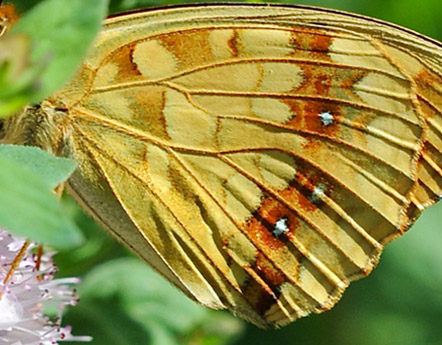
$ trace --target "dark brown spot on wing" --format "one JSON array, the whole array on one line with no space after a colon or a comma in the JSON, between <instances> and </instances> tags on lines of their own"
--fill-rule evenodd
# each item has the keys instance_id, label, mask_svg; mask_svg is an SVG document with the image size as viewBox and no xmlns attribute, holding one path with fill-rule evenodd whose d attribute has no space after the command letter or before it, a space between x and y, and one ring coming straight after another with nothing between
<instances>
[{"instance_id":1,"label":"dark brown spot on wing","mask_svg":"<svg viewBox=\"0 0 442 345\"><path fill-rule=\"evenodd\" d=\"M279 249L285 246L285 240L284 236L277 237L272 233L276 223L283 218L287 219L288 230L287 234L296 230L297 226L299 225L299 221L295 215L290 210L275 199L270 197L266 197L256 212L254 212L253 217L246 223L245 231L249 233L254 243L258 245L275 250Z\"/></svg>"},{"instance_id":2,"label":"dark brown spot on wing","mask_svg":"<svg viewBox=\"0 0 442 345\"><path fill-rule=\"evenodd\" d=\"M290 110L294 115L286 125L298 130L306 131L314 133L319 133L333 138L337 136L339 129L338 121L341 114L341 110L339 106L335 104L321 102L319 101L302 101L290 99L286 99L284 102L290 107ZM307 137L308 141L304 148L307 149L316 150L324 144L312 137ZM335 121L329 125L323 125L320 114L329 112L337 121Z\"/></svg>"},{"instance_id":3,"label":"dark brown spot on wing","mask_svg":"<svg viewBox=\"0 0 442 345\"><path fill-rule=\"evenodd\" d=\"M234 30L233 33L232 37L228 40L228 45L230 50L231 50L233 58L234 57L238 57L238 42L239 36L237 30Z\"/></svg>"},{"instance_id":4,"label":"dark brown spot on wing","mask_svg":"<svg viewBox=\"0 0 442 345\"><path fill-rule=\"evenodd\" d=\"M115 64L118 68L118 72L114 79L115 83L122 83L131 80L141 79L143 77L137 66L133 61L133 53L137 43L132 43L121 47L110 57L109 63Z\"/></svg>"},{"instance_id":5,"label":"dark brown spot on wing","mask_svg":"<svg viewBox=\"0 0 442 345\"><path fill-rule=\"evenodd\" d=\"M293 50L291 55L299 57L321 58L322 59L329 60L328 54L329 48L332 42L331 37L327 36L323 31L319 30L302 28L302 29L297 28L297 30L291 33L292 36L290 42Z\"/></svg>"},{"instance_id":6,"label":"dark brown spot on wing","mask_svg":"<svg viewBox=\"0 0 442 345\"><path fill-rule=\"evenodd\" d=\"M184 34L180 32L167 34L160 37L159 39L162 44L168 51L172 52L177 59L180 68L191 68L204 66L214 60L212 50L209 43L210 30L198 29L200 30L188 31Z\"/></svg>"},{"instance_id":7,"label":"dark brown spot on wing","mask_svg":"<svg viewBox=\"0 0 442 345\"><path fill-rule=\"evenodd\" d=\"M264 316L265 312L273 305L276 303L280 294L279 288L285 281L284 277L262 254L258 254L254 264L245 270L251 272L252 279L249 279L243 289L244 295L252 307L256 310L258 314Z\"/></svg>"}]
</instances>

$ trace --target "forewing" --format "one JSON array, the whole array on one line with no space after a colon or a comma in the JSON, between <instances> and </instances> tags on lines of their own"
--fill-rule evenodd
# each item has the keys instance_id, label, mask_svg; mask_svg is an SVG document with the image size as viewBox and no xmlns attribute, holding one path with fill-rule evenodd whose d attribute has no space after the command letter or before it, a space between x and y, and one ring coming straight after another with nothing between
<instances>
[{"instance_id":1,"label":"forewing","mask_svg":"<svg viewBox=\"0 0 442 345\"><path fill-rule=\"evenodd\" d=\"M423 208L436 199L441 192L440 47L430 40L386 24L340 13L293 7L242 6L193 7L141 12L109 19L77 76L57 97L69 107L71 114L71 149L80 166L69 182L73 192L85 207L116 236L193 299L213 308L229 308L237 314L261 326L279 326L309 313L330 309L350 282L368 274L376 264L384 245L407 229Z\"/></svg>"}]
</instances>

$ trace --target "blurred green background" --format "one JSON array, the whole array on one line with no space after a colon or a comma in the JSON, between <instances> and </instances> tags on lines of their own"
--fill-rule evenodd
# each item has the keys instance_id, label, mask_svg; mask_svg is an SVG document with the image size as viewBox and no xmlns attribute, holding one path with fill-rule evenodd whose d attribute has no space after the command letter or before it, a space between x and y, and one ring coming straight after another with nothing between
<instances>
[{"instance_id":1,"label":"blurred green background","mask_svg":"<svg viewBox=\"0 0 442 345\"><path fill-rule=\"evenodd\" d=\"M79 292L82 298L78 306L69 310L63 323L72 325L74 334L88 334L94 337L93 345L132 345L143 344L162 345L187 344L191 345L246 344L322 345L328 344L351 345L355 344L366 345L442 345L442 203L429 209L405 236L388 246L377 269L367 278L352 284L341 301L333 310L320 315L312 315L282 329L264 331L235 318L228 312L207 310L189 301L108 236L87 216L82 213L73 201L66 197L65 202L88 239L86 245L74 251L59 253L56 258L62 276L83 276ZM354 12L390 21L442 40L442 0L324 0L306 1L292 3L322 6ZM174 1L111 0L110 12L181 2Z\"/></svg>"}]
</instances>

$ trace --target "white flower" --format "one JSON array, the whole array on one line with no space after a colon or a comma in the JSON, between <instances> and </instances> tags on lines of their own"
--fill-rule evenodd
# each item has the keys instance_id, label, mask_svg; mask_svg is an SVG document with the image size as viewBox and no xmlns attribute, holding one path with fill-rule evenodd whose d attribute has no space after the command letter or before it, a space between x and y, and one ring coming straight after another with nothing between
<instances>
[{"instance_id":1,"label":"white flower","mask_svg":"<svg viewBox=\"0 0 442 345\"><path fill-rule=\"evenodd\" d=\"M79 278L52 279L57 270L52 261L53 252L33 254L32 249L38 249L36 244L12 235L0 228L0 345L53 345L60 341L91 341L90 337L72 337L70 327L61 327L61 316L65 305L74 305L79 301L71 285L78 284ZM45 314L45 310L56 307L57 316L51 319Z\"/></svg>"}]
</instances>

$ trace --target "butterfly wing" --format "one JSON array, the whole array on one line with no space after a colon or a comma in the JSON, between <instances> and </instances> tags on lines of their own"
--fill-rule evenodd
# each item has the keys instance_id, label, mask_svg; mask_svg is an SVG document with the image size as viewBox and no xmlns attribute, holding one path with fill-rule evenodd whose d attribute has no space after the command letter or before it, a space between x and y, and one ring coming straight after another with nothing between
<instances>
[{"instance_id":1,"label":"butterfly wing","mask_svg":"<svg viewBox=\"0 0 442 345\"><path fill-rule=\"evenodd\" d=\"M134 13L108 19L92 50L73 81L55 97L70 109L69 150L80 166L68 182L74 196L114 235L194 300L213 308L226 308L262 327L282 325L313 312L331 309L350 282L366 275L373 269L385 244L404 232L425 207L441 194L441 47L434 41L388 24L338 12L299 7L232 5L183 7Z\"/></svg>"}]
</instances>

